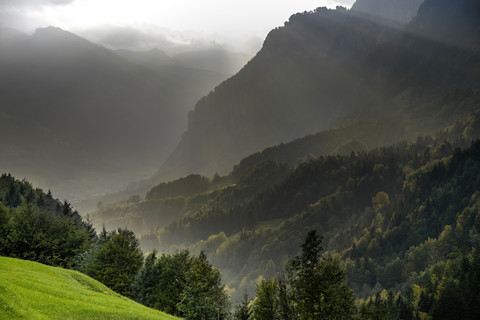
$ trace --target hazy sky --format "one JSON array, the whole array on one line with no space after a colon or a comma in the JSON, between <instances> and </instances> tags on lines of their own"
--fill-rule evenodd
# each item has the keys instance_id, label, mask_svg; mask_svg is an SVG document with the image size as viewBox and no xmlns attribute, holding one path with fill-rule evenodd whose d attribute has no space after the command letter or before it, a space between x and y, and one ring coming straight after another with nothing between
<instances>
[{"instance_id":1,"label":"hazy sky","mask_svg":"<svg viewBox=\"0 0 480 320\"><path fill-rule=\"evenodd\" d=\"M269 30L282 25L293 13L311 10L321 6L333 7L340 5L350 7L355 0L0 0L0 27L11 27L30 33L38 27L57 26L113 48L148 49L152 47L163 47L189 45L203 47L215 45L234 45L249 50L249 46L257 46L265 37Z\"/></svg>"}]
</instances>

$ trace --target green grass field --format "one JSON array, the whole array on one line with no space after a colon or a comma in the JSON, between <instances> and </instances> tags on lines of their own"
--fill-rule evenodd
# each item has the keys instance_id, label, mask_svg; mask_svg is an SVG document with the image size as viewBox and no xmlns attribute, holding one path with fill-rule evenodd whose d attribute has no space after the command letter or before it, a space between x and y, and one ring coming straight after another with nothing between
<instances>
[{"instance_id":1,"label":"green grass field","mask_svg":"<svg viewBox=\"0 0 480 320\"><path fill-rule=\"evenodd\" d=\"M44 265L34 262L10 258L0 257L0 319L118 319L153 319L170 320L179 319L141 305L115 293L102 284L78 272Z\"/></svg>"}]
</instances>

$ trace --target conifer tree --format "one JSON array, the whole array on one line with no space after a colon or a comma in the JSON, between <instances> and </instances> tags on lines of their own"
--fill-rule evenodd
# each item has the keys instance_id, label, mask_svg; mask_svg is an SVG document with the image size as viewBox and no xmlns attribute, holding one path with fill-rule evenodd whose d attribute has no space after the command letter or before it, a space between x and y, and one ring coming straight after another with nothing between
<instances>
[{"instance_id":1,"label":"conifer tree","mask_svg":"<svg viewBox=\"0 0 480 320\"><path fill-rule=\"evenodd\" d=\"M257 284L257 296L254 302L253 307L253 314L255 320L278 320L277 288L277 282L273 278L268 280L262 280L258 286Z\"/></svg>"},{"instance_id":2,"label":"conifer tree","mask_svg":"<svg viewBox=\"0 0 480 320\"><path fill-rule=\"evenodd\" d=\"M202 251L199 256L194 260L186 274L186 284L180 296L180 301L177 308L182 312L184 317L189 320L218 318L223 319L226 317L228 299L221 281L220 271L212 266L208 261L205 254Z\"/></svg>"},{"instance_id":3,"label":"conifer tree","mask_svg":"<svg viewBox=\"0 0 480 320\"><path fill-rule=\"evenodd\" d=\"M296 307L295 312L299 319L304 320L328 319L335 315L335 319L351 319L355 311L353 293L344 280L346 274L340 267L338 260L328 256L323 258L321 255L321 246L322 238L313 230L308 233L302 246L302 250L300 255L290 260L289 265L290 283L291 284Z\"/></svg>"},{"instance_id":4,"label":"conifer tree","mask_svg":"<svg viewBox=\"0 0 480 320\"><path fill-rule=\"evenodd\" d=\"M138 302L146 306L153 308L155 305L157 298L157 291L161 270L157 269L158 264L156 263L157 259L155 250L150 254L149 254L145 260L144 264L137 274L132 284L132 297Z\"/></svg>"},{"instance_id":5,"label":"conifer tree","mask_svg":"<svg viewBox=\"0 0 480 320\"><path fill-rule=\"evenodd\" d=\"M233 317L234 320L250 320L252 312L251 307L251 300L248 296L246 292L244 292L243 298L241 302L235 306L235 309Z\"/></svg>"}]
</instances>

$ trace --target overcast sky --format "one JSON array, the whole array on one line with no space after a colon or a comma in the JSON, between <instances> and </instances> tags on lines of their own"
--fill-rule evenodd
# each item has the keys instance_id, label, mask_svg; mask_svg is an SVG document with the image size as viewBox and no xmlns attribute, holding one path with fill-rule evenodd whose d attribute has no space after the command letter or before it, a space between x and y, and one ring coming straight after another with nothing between
<instances>
[{"instance_id":1,"label":"overcast sky","mask_svg":"<svg viewBox=\"0 0 480 320\"><path fill-rule=\"evenodd\" d=\"M144 50L159 47L168 51L187 45L203 47L226 45L238 50L255 51L270 30L281 25L294 13L312 10L323 5L332 8L338 5L350 7L355 0L0 0L0 27L12 27L31 34L37 27L56 26L112 48L123 48Z\"/></svg>"}]
</instances>

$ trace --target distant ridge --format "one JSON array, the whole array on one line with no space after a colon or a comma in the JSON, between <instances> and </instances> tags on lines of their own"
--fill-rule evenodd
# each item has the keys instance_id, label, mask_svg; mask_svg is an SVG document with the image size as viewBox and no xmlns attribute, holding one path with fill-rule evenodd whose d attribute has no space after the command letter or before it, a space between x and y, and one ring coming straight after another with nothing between
<instances>
[{"instance_id":1,"label":"distant ridge","mask_svg":"<svg viewBox=\"0 0 480 320\"><path fill-rule=\"evenodd\" d=\"M28 177L35 183L45 188L49 188L59 196L73 201L84 198L120 190L133 180L139 180L151 174L174 148L186 126L186 115L199 98L227 77L223 74L184 67L171 66L159 68L133 61L69 32L56 27L38 28L32 36L12 29L0 29L0 150L3 156L0 160L0 168L19 177ZM157 64L161 53L153 51L149 54L154 56Z\"/></svg>"}]
</instances>

